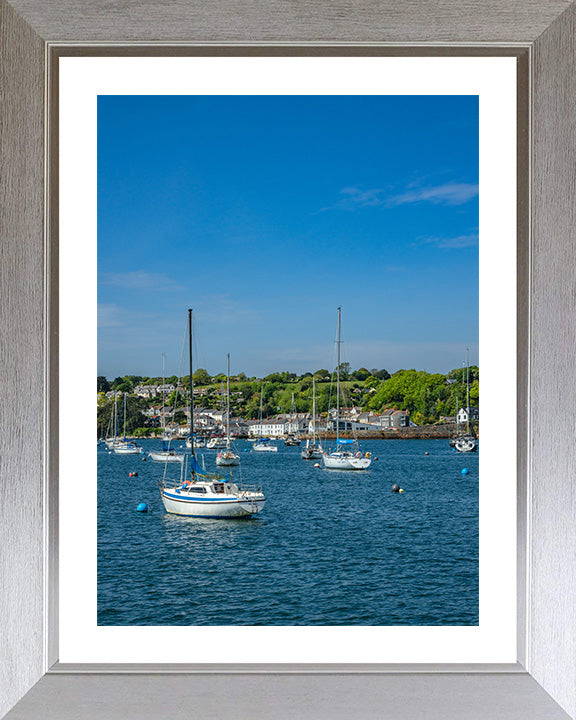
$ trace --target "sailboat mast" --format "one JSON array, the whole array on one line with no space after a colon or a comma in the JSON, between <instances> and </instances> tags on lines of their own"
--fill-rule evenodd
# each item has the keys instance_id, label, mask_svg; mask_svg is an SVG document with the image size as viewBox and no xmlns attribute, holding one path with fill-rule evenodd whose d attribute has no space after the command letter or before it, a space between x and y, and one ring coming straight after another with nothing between
<instances>
[{"instance_id":1,"label":"sailboat mast","mask_svg":"<svg viewBox=\"0 0 576 720\"><path fill-rule=\"evenodd\" d=\"M340 350L341 338L340 340L341 332L341 307L338 307L338 329L337 352L337 403L336 426L336 440L338 446L339 436L339 427L340 419L339 415L340 405Z\"/></svg>"},{"instance_id":2,"label":"sailboat mast","mask_svg":"<svg viewBox=\"0 0 576 720\"><path fill-rule=\"evenodd\" d=\"M313 407L312 416L313 438L313 445L315 448L316 442L316 428L315 421L316 411L315 388L315 378L313 375Z\"/></svg>"},{"instance_id":3,"label":"sailboat mast","mask_svg":"<svg viewBox=\"0 0 576 720\"><path fill-rule=\"evenodd\" d=\"M467 393L467 434L470 435L470 401L469 378L469 348L467 348L466 351L467 352L466 361L467 368L466 371Z\"/></svg>"},{"instance_id":4,"label":"sailboat mast","mask_svg":"<svg viewBox=\"0 0 576 720\"><path fill-rule=\"evenodd\" d=\"M231 354L227 353L227 416L226 420L227 426L227 447L231 446L230 445L230 355Z\"/></svg>"},{"instance_id":5,"label":"sailboat mast","mask_svg":"<svg viewBox=\"0 0 576 720\"><path fill-rule=\"evenodd\" d=\"M116 441L117 437L118 427L118 420L117 416L118 412L117 407L117 393L115 389L114 394L114 440Z\"/></svg>"},{"instance_id":6,"label":"sailboat mast","mask_svg":"<svg viewBox=\"0 0 576 720\"><path fill-rule=\"evenodd\" d=\"M162 353L162 370L163 374L162 393L162 435L164 440L165 434L165 353Z\"/></svg>"},{"instance_id":7,"label":"sailboat mast","mask_svg":"<svg viewBox=\"0 0 576 720\"><path fill-rule=\"evenodd\" d=\"M189 358L190 380L190 419L191 441L191 456L194 457L194 408L193 391L194 387L193 382L193 371L192 326L192 309L188 309L188 325L189 347ZM194 469L192 469L192 473L194 476Z\"/></svg>"},{"instance_id":8,"label":"sailboat mast","mask_svg":"<svg viewBox=\"0 0 576 720\"><path fill-rule=\"evenodd\" d=\"M124 419L123 432L123 439L126 440L126 401L127 395L128 394L124 393L124 416L123 421Z\"/></svg>"}]
</instances>

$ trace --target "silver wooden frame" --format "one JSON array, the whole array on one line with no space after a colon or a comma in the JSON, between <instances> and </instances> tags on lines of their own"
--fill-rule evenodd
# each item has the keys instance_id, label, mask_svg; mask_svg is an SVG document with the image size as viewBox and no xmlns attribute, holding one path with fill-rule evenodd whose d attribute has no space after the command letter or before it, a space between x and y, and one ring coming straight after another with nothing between
<instances>
[{"instance_id":1,"label":"silver wooden frame","mask_svg":"<svg viewBox=\"0 0 576 720\"><path fill-rule=\"evenodd\" d=\"M7 712L10 720L53 718L232 718L417 718L493 718L551 720L576 716L576 512L573 393L576 380L574 311L576 211L576 4L562 0L448 0L439 4L431 0L381 1L324 0L306 5L272 2L266 8L253 0L217 0L209 5L196 0L117 2L102 0L0 0L0 365L2 396L0 407L0 716ZM341 52L514 54L529 81L518 99L530 122L520 127L519 156L520 201L519 206L519 397L520 637L518 663L512 666L129 666L58 666L56 644L57 454L57 373L54 353L57 341L57 214L50 211L57 201L57 147L50 133L58 90L50 71L57 53L134 52L135 43L146 44L146 53L164 54L178 44L198 45L207 53L214 44L233 55L249 44L274 53L323 52L336 45Z\"/></svg>"}]
</instances>

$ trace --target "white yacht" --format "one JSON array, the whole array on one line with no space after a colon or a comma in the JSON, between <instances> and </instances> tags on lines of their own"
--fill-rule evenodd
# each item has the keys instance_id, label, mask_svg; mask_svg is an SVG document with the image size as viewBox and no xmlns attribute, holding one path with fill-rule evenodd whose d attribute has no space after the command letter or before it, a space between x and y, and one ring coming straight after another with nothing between
<instances>
[{"instance_id":1,"label":"white yacht","mask_svg":"<svg viewBox=\"0 0 576 720\"><path fill-rule=\"evenodd\" d=\"M230 355L228 352L227 357L227 394L226 417L226 447L219 451L215 462L217 466L236 466L240 465L240 456L234 452L231 446L230 435Z\"/></svg>"},{"instance_id":2,"label":"white yacht","mask_svg":"<svg viewBox=\"0 0 576 720\"><path fill-rule=\"evenodd\" d=\"M340 438L340 356L341 334L341 307L338 307L338 314L337 366L337 389L336 396L337 400L336 413L336 449L332 452L323 454L323 461L324 467L328 469L351 470L365 470L370 466L371 462L370 453L363 455L359 450L357 440Z\"/></svg>"},{"instance_id":3,"label":"white yacht","mask_svg":"<svg viewBox=\"0 0 576 720\"><path fill-rule=\"evenodd\" d=\"M161 497L165 508L168 513L190 517L228 519L249 517L262 511L266 501L265 497L260 487L245 487L226 478L207 474L196 462L193 444L190 449L189 460L182 468L180 480L171 486L167 484L166 473L160 483ZM189 355L191 386L191 436L194 437L193 424L193 383L192 334L192 310L188 310Z\"/></svg>"}]
</instances>

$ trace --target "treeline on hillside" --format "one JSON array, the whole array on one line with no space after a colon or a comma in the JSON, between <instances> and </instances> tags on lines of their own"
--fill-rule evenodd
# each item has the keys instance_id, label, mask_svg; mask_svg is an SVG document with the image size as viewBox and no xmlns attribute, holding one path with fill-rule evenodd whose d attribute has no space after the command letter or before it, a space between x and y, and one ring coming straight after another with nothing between
<instances>
[{"instance_id":1,"label":"treeline on hillside","mask_svg":"<svg viewBox=\"0 0 576 720\"><path fill-rule=\"evenodd\" d=\"M454 416L459 407L466 406L466 369L456 369L445 375L414 370L399 370L391 375L385 370L361 368L352 372L347 362L340 367L341 386L344 394L343 406L353 406L378 413L388 408L407 409L416 425L437 422L441 416ZM296 412L311 412L313 376L316 381L316 407L318 413L325 413L335 405L335 374L321 368L314 373L297 374L286 372L273 373L263 378L248 378L242 372L231 380L231 410L233 414L249 419L258 418L262 392L263 416L269 416L281 413L291 413L293 406ZM204 368L194 372L195 406L220 409L224 405L225 375L210 376ZM163 379L128 375L109 382L105 377L98 377L98 393L113 391L131 394L137 385L160 385ZM130 426L138 427L138 421L144 418L141 411L161 401L159 397L148 400L128 395L127 416L131 418ZM472 365L469 369L471 407L479 407L479 368ZM100 395L99 424L110 416L112 404ZM186 402L174 392L164 400L168 406L181 405ZM189 395L189 377L181 379L185 395ZM165 378L167 384L177 385L178 377ZM183 413L176 421L183 421Z\"/></svg>"}]
</instances>

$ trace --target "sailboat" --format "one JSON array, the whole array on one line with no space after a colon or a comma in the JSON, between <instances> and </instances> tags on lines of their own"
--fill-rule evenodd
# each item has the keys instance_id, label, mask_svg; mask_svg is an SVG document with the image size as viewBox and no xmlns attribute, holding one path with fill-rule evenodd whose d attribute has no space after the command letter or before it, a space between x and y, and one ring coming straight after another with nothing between
<instances>
[{"instance_id":1,"label":"sailboat","mask_svg":"<svg viewBox=\"0 0 576 720\"><path fill-rule=\"evenodd\" d=\"M230 355L228 352L227 357L227 394L226 417L226 448L218 453L216 460L216 466L238 466L240 463L240 456L234 453L235 452L231 449L230 436Z\"/></svg>"},{"instance_id":2,"label":"sailboat","mask_svg":"<svg viewBox=\"0 0 576 720\"><path fill-rule=\"evenodd\" d=\"M154 462L177 462L182 463L184 460L184 454L175 451L171 446L171 438L166 437L165 408L165 371L164 367L165 353L162 354L163 362L163 374L162 397L162 450L155 451L151 451L147 454Z\"/></svg>"},{"instance_id":3,"label":"sailboat","mask_svg":"<svg viewBox=\"0 0 576 720\"><path fill-rule=\"evenodd\" d=\"M258 452L277 452L278 449L276 445L271 444L269 439L260 437L260 438L253 446L253 451ZM260 429L262 428L263 416L263 386L261 386L260 410L259 413L259 423Z\"/></svg>"},{"instance_id":4,"label":"sailboat","mask_svg":"<svg viewBox=\"0 0 576 720\"><path fill-rule=\"evenodd\" d=\"M201 449L206 447L206 441L204 437L200 436L196 436L193 438L194 448L197 449ZM191 449L192 443L192 438L188 437L186 440L186 447Z\"/></svg>"},{"instance_id":5,"label":"sailboat","mask_svg":"<svg viewBox=\"0 0 576 720\"><path fill-rule=\"evenodd\" d=\"M160 483L161 497L167 513L192 517L215 518L247 518L263 510L266 500L260 487L245 487L220 476L206 474L196 460L192 443L189 456L189 479L183 479L184 474L175 486L168 486L164 477ZM192 438L194 435L193 404L193 389L192 324L192 309L188 313L188 318L191 407L190 420Z\"/></svg>"},{"instance_id":6,"label":"sailboat","mask_svg":"<svg viewBox=\"0 0 576 720\"><path fill-rule=\"evenodd\" d=\"M143 448L139 446L134 442L126 440L126 416L127 394L124 392L123 405L124 419L123 434L123 440L116 442L113 447L114 453L126 455L127 454L140 454L143 452Z\"/></svg>"},{"instance_id":7,"label":"sailboat","mask_svg":"<svg viewBox=\"0 0 576 720\"><path fill-rule=\"evenodd\" d=\"M223 449L227 447L225 438L219 436L215 436L208 439L206 443L206 449Z\"/></svg>"},{"instance_id":8,"label":"sailboat","mask_svg":"<svg viewBox=\"0 0 576 720\"><path fill-rule=\"evenodd\" d=\"M478 445L477 440L470 431L470 394L469 371L469 350L467 347L466 366L467 405L466 411L467 415L466 428L466 433L455 438L451 444L458 452L468 453L469 452L476 452Z\"/></svg>"},{"instance_id":9,"label":"sailboat","mask_svg":"<svg viewBox=\"0 0 576 720\"><path fill-rule=\"evenodd\" d=\"M299 436L298 432L294 433L291 433L285 438L284 443L287 446L299 446L301 443L301 439ZM294 425L296 421L296 411L294 399L294 393L292 393L291 413L292 417L292 425Z\"/></svg>"},{"instance_id":10,"label":"sailboat","mask_svg":"<svg viewBox=\"0 0 576 720\"><path fill-rule=\"evenodd\" d=\"M117 400L118 394L114 390L114 405L110 416L109 423L107 431L107 436L104 441L108 448L112 448L117 445L119 441L117 436L118 428L118 417ZM112 436L112 427L114 429L114 433Z\"/></svg>"},{"instance_id":11,"label":"sailboat","mask_svg":"<svg viewBox=\"0 0 576 720\"><path fill-rule=\"evenodd\" d=\"M206 445L206 449L214 449L218 450L228 448L226 438L220 435L214 435L207 440ZM221 406L222 420L224 416L224 385L222 380L221 389Z\"/></svg>"},{"instance_id":12,"label":"sailboat","mask_svg":"<svg viewBox=\"0 0 576 720\"><path fill-rule=\"evenodd\" d=\"M336 433L336 451L329 453L324 453L323 458L324 467L328 469L351 470L363 470L368 468L371 464L371 460L367 453L364 457L359 450L357 441L352 439L343 439L339 437L340 429L340 356L341 334L341 307L338 307L338 329L337 352L337 384ZM346 450L340 449L340 447L349 445L355 447L357 451Z\"/></svg>"},{"instance_id":13,"label":"sailboat","mask_svg":"<svg viewBox=\"0 0 576 720\"><path fill-rule=\"evenodd\" d=\"M306 442L306 447L302 450L301 455L302 459L308 460L315 459L321 459L323 456L323 451L321 445L316 446L316 407L315 384L315 379L313 376L313 397L312 420L312 427L313 433L312 444L309 437Z\"/></svg>"}]
</instances>

